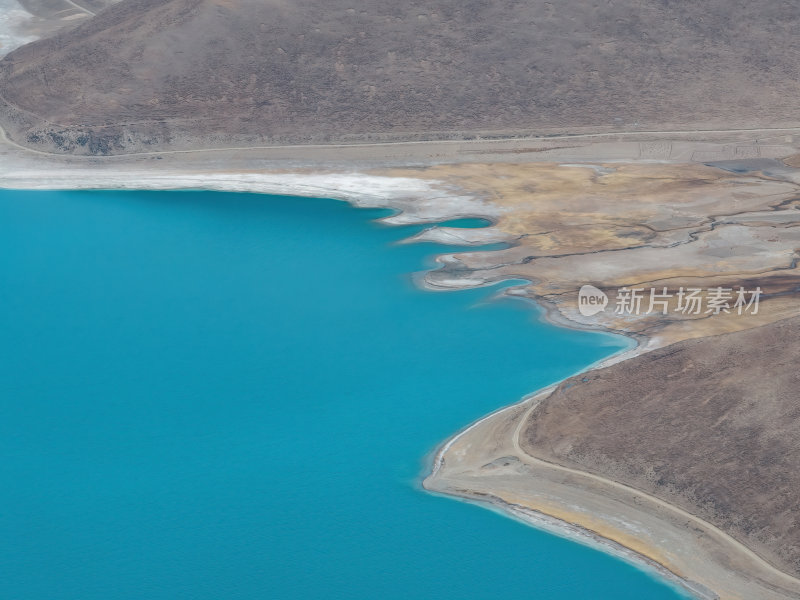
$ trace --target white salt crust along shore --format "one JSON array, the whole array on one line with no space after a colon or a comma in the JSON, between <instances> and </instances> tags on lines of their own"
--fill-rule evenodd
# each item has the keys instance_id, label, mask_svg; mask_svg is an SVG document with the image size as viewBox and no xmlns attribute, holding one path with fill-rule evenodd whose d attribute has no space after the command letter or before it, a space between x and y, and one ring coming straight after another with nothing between
<instances>
[{"instance_id":1,"label":"white salt crust along shore","mask_svg":"<svg viewBox=\"0 0 800 600\"><path fill-rule=\"evenodd\" d=\"M470 217L492 220L500 213L500 209L479 199L464 195L430 181L403 177L393 177L356 173L279 173L275 174L241 173L202 173L135 171L118 171L83 167L57 170L5 168L0 164L0 187L11 189L44 190L112 189L117 190L189 190L193 189L328 198L346 201L361 208L385 208L394 210L398 213L381 220L387 224L400 225L427 223ZM504 241L507 237L493 231L491 241ZM476 236L476 241L487 233L465 233ZM451 243L463 244L462 240L454 239ZM434 239L441 243L449 243L443 239Z\"/></svg>"}]
</instances>

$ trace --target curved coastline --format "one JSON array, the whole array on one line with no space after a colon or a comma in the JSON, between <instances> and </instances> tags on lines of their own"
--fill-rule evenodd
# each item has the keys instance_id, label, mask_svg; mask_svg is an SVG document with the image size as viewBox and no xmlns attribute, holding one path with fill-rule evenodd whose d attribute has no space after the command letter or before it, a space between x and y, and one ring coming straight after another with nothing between
<instances>
[{"instance_id":1,"label":"curved coastline","mask_svg":"<svg viewBox=\"0 0 800 600\"><path fill-rule=\"evenodd\" d=\"M88 178L68 172L43 179L38 175L27 178L15 178L17 187L31 189L197 189L275 194L283 195L325 197L348 202L356 207L390 209L393 214L377 220L388 225L431 225L463 218L484 219L491 224L482 229L490 229L494 226L496 214L489 206L484 212L477 208L479 200L457 196L438 205L442 210L418 211L412 199L415 195L429 190L425 181L422 188L412 184L408 190L391 186L393 194L386 189L376 194L375 189L383 187L381 179L368 176L356 177L360 185L353 186L349 178L346 189L339 187L343 180L338 177L324 178L312 185L273 184L270 178L254 178L249 181L227 177L217 178L204 176L202 185L194 176L148 178L145 172L134 178L127 174L109 175L105 169ZM656 562L580 526L504 502L499 498L445 494L481 504L528 525L586 544L632 563L686 589L692 589L687 583ZM527 395L518 403L500 408L466 427L444 443L435 454L431 473L423 479L428 480L438 469L444 453L456 439L484 421L522 404L539 394L541 390ZM541 311L540 318L558 326L585 330L591 329L555 316L561 314L544 303L508 292L514 288L506 288L498 293L524 299L532 303ZM633 345L583 369L580 373L631 357L642 351L643 343L631 336L627 336ZM420 286L432 291L437 288L424 281L423 277L417 280ZM436 243L456 245L464 242L437 238ZM425 485L421 476L421 487L431 493L440 493ZM501 284L502 280L482 284L480 288ZM454 291L460 288L439 288L439 290ZM405 241L417 241L414 235ZM544 390L555 388L556 382ZM427 273L436 268L421 272Z\"/></svg>"},{"instance_id":2,"label":"curved coastline","mask_svg":"<svg viewBox=\"0 0 800 600\"><path fill-rule=\"evenodd\" d=\"M795 598L795 591L749 574L734 573L733 581L726 578L731 575L730 564L713 565L721 572L708 574L708 566L714 562L714 552L742 549L741 556L727 558L752 560L791 584L795 579L776 569L753 552L713 526L691 515L685 515L696 523L680 523L684 512L661 500L619 483L586 473L581 473L522 454L515 454L510 442L530 411L558 385L554 384L524 398L519 402L499 409L465 427L440 445L432 456L430 473L420 483L427 491L482 505L533 526L611 554L664 579L699 600L734 598ZM652 540L661 537L680 542L687 531L671 532L667 529L688 529L692 524L707 528L705 535L711 534L711 545L718 545L709 552L709 540L682 548L698 560L689 571L686 562L676 565L673 549L656 546ZM628 503L606 490L583 489L585 482L575 480L575 475L601 481L608 487L627 488ZM631 515L619 510L620 506L634 510L649 503L678 514L677 522L669 523L669 517L647 508L642 511L651 520L643 521L641 514ZM528 488L516 487L525 477ZM578 374L602 367L602 362ZM473 441L479 443L483 448L474 448ZM642 532L643 524L651 530ZM543 491L535 490L540 484Z\"/></svg>"},{"instance_id":3,"label":"curved coastline","mask_svg":"<svg viewBox=\"0 0 800 600\"><path fill-rule=\"evenodd\" d=\"M220 173L216 174L173 173L159 176L148 172L114 171L84 167L76 170L14 170L12 174L0 171L0 186L21 189L112 189L165 190L197 189L330 198L351 203L354 207L390 209L395 213L377 220L388 225L433 225L462 218L483 219L492 224L482 229L491 229L496 221L497 214L494 208L478 199L436 190L425 180L415 180L357 174L282 174L268 175ZM432 471L420 483L426 491L478 503L511 518L596 548L624 559L686 589L693 589L687 581L675 575L664 566L615 541L576 524L486 495L452 493L434 489L427 483L440 469L444 454L462 436L488 420L524 404L540 394L542 389L525 397L518 403L500 408L466 427L444 442L433 456ZM539 307L542 318L555 325L590 330L580 323L570 322L545 303L522 297ZM588 367L580 372L604 366L638 354L644 348L641 341L629 336L634 345ZM436 193L435 201L421 207L418 201L421 195ZM424 279L417 283L428 290L437 289ZM460 244L457 240L436 239L439 244ZM479 285L485 287L502 283L501 279ZM460 286L438 290L455 290L468 286L462 281ZM499 293L515 296L506 289ZM544 390L555 388L556 382ZM413 236L406 241L415 241Z\"/></svg>"},{"instance_id":4,"label":"curved coastline","mask_svg":"<svg viewBox=\"0 0 800 600\"><path fill-rule=\"evenodd\" d=\"M644 350L641 340L622 334L610 334L626 337L631 343L630 347L621 350L549 385L525 396L515 403L501 407L467 425L445 440L425 457L426 473L418 479L419 487L429 493L478 505L530 526L610 554L662 579L684 592L699 600L719 600L719 596L712 590L672 571L667 566L611 537L607 537L581 524L564 520L528 506L509 502L498 496L485 492L470 492L466 490L441 490L437 485L436 479L445 468L445 457L455 443L483 424L500 417L507 412L523 408L525 413L529 412L541 398L555 390L560 383L570 378L623 361L639 354ZM549 311L539 302L524 297L543 311L542 318L553 325L586 330L574 325L565 325L550 318L554 311Z\"/></svg>"},{"instance_id":5,"label":"curved coastline","mask_svg":"<svg viewBox=\"0 0 800 600\"><path fill-rule=\"evenodd\" d=\"M172 167L157 171L137 167L117 169L106 166L82 164L78 166L58 164L47 171L41 165L24 161L0 166L0 186L21 189L144 189L163 190L198 189L331 198L349 202L355 207L391 209L395 213L378 220L388 225L419 225L441 223L460 218L481 218L495 224L503 209L474 195L435 180L358 172L326 171L223 171L209 172ZM592 522L580 521L575 513L559 512L555 506L534 508L487 490L448 486L434 487L432 478L440 477L445 454L456 444L481 426L524 406L543 392L538 390L517 403L503 407L468 426L443 443L435 454L431 472L422 485L429 491L479 503L513 518L611 553L654 573L700 598L732 598L743 597L724 593L704 582L703 574L673 568L657 546L647 548L638 546L632 539L616 534L612 527L619 516L593 514ZM500 293L533 301L543 311L542 318L556 325L581 330L610 330L571 320L544 299L514 293L514 287L505 289ZM635 347L616 353L580 373L631 358L649 349L653 338L627 333ZM458 280L451 286L440 286L439 290L452 290L496 284L509 278L501 277L494 282ZM743 596L749 600L756 598L784 598L796 596L777 593L769 596ZM438 289L428 281L422 281L425 288ZM449 244L462 245L464 239L453 239ZM562 507L576 500L563 497ZM506 242L513 245L515 240L509 237ZM444 239L436 239L437 243L449 243Z\"/></svg>"},{"instance_id":6,"label":"curved coastline","mask_svg":"<svg viewBox=\"0 0 800 600\"><path fill-rule=\"evenodd\" d=\"M627 338L633 345L526 396L517 402L500 408L469 424L444 441L429 454L427 475L420 478L420 486L428 492L480 505L529 525L609 553L665 580L698 600L752 599L800 598L800 587L796 578L782 571L752 550L712 524L665 501L622 483L586 472L582 472L537 458L524 452L518 442L519 433L528 415L563 382L571 378L633 358L648 351L648 338L622 331L613 333ZM739 579L721 587L711 585L702 569L688 570L685 563L679 567L661 558L663 548L643 543L639 538L634 545L628 532L620 534L613 522L624 518L623 514L594 518L594 527L577 512L566 513L579 518L568 518L537 504L530 490L513 490L513 494L519 494L515 502L507 498L510 486L503 489L493 489L490 475L477 474L479 469L496 469L498 461L506 461L505 467L518 460L529 461L546 470L569 472L616 487L626 488L638 502L643 498L689 519L723 541L726 550L741 553L732 561L745 560L756 567L749 573L735 573ZM581 323L572 321L544 301L520 295L543 311L542 318L553 325L581 330L597 330ZM485 486L468 486L462 473L448 474L447 458L463 462L470 451L475 455L468 457L472 483L485 476L488 482ZM513 431L497 435L475 432L485 426L506 427L514 424ZM483 456L473 443L485 443L492 449ZM513 451L507 447L495 448L509 439L513 441ZM721 569L730 575L730 564L721 564ZM747 588L748 595L740 595L739 586ZM719 583L723 578L715 576L710 579ZM461 442L466 448L454 449ZM424 285L428 289L436 290L436 286ZM475 440L468 439L474 433Z\"/></svg>"}]
</instances>

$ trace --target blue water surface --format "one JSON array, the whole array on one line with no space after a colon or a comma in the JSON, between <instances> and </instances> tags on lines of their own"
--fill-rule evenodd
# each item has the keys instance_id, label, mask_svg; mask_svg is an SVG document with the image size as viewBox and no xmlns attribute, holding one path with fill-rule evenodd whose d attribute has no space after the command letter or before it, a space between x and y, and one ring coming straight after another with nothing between
<instances>
[{"instance_id":1,"label":"blue water surface","mask_svg":"<svg viewBox=\"0 0 800 600\"><path fill-rule=\"evenodd\" d=\"M370 221L384 213L354 209L336 201L208 192L0 192L0 600L11 600L522 599L675 599L679 593L638 569L597 551L533 529L476 506L426 494L417 486L425 456L442 440L472 420L612 353L623 345L618 339L555 328L537 321L531 307L516 299L488 303L489 290L432 294L414 288L411 278L439 248L432 245L396 245L410 231Z\"/></svg>"}]
</instances>

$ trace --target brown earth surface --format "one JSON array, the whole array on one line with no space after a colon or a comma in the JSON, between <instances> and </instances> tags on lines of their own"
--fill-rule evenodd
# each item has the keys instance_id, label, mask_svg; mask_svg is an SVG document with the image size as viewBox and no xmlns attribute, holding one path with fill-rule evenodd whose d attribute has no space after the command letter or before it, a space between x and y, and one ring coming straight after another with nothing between
<instances>
[{"instance_id":1,"label":"brown earth surface","mask_svg":"<svg viewBox=\"0 0 800 600\"><path fill-rule=\"evenodd\" d=\"M681 342L608 367L566 379L529 414L527 423L521 431L520 446L534 457L619 481L669 502L724 530L785 572L800 576L800 509L797 492L800 488L800 376L797 365L800 360L800 319L794 318L747 331Z\"/></svg>"},{"instance_id":2,"label":"brown earth surface","mask_svg":"<svg viewBox=\"0 0 800 600\"><path fill-rule=\"evenodd\" d=\"M15 142L44 150L86 154L121 153L145 149L216 147L225 145L448 138L574 131L585 127L606 130L778 127L797 125L796 99L800 90L800 39L796 35L800 14L790 3L779 1L709 0L698 3L635 0L589 3L578 0L491 3L459 0L412 1L371 0L358 4L341 0L126 0L103 10L105 0L24 0L31 10L99 11L96 16L48 38L18 49L0 61L0 123Z\"/></svg>"}]
</instances>

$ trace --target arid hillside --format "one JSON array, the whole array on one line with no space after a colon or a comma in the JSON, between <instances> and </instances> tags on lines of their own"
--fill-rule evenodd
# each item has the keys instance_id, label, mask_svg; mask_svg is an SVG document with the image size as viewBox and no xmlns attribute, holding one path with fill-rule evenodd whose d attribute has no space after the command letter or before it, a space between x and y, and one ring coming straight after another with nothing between
<instances>
[{"instance_id":1,"label":"arid hillside","mask_svg":"<svg viewBox=\"0 0 800 600\"><path fill-rule=\"evenodd\" d=\"M800 486L800 375L798 371L800 319L794 318L747 331L681 342L609 367L567 379L533 411L520 438L521 447L532 456L613 479L659 497L723 529L783 571L800 576L800 524L798 490Z\"/></svg>"},{"instance_id":2,"label":"arid hillside","mask_svg":"<svg viewBox=\"0 0 800 600\"><path fill-rule=\"evenodd\" d=\"M583 127L604 129L737 128L797 125L796 99L800 93L800 11L785 1L707 0L700 2L665 0L479 2L470 0L387 1L383 0L126 0L102 10L75 28L16 50L0 62L0 124L15 142L43 150L87 154L109 154L160 148L220 147L225 145L445 138L574 130Z\"/></svg>"}]
</instances>

